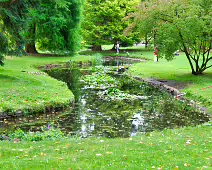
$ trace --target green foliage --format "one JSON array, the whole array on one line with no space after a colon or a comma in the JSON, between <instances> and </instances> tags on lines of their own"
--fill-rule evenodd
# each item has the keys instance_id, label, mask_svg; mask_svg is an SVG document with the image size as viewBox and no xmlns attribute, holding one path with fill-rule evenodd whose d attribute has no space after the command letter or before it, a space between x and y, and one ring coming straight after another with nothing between
<instances>
[{"instance_id":1,"label":"green foliage","mask_svg":"<svg viewBox=\"0 0 212 170\"><path fill-rule=\"evenodd\" d=\"M80 47L81 38L80 33L80 25L83 0L61 0L63 1L53 0L50 1L44 0L29 1L25 0L17 0L15 1L9 1L4 3L0 8L0 25L4 31L2 32L6 36L10 43L10 52L13 54L20 55L25 54L24 49L25 44L33 45L35 48L35 42L37 45L41 50L48 50L52 52L68 53L72 56Z\"/></svg>"},{"instance_id":2,"label":"green foliage","mask_svg":"<svg viewBox=\"0 0 212 170\"><path fill-rule=\"evenodd\" d=\"M210 52L212 45L211 46L212 37L211 33L212 29L211 21L212 15L210 11L212 7L210 1L206 0L197 1L193 1L173 0L168 3L162 0L156 2L154 0L143 2L133 16L135 26L138 21L138 26L142 25L141 31L143 31L143 27L145 27L146 21L150 21L152 24L150 28L147 23L147 29L150 31L144 33L151 33L154 38L154 43L159 46L159 57L165 56L166 60L170 60L174 57L173 53L177 50L184 51L188 60L193 74L195 75L202 74L203 71L211 67L212 67L211 62L212 58Z\"/></svg>"},{"instance_id":3,"label":"green foliage","mask_svg":"<svg viewBox=\"0 0 212 170\"><path fill-rule=\"evenodd\" d=\"M135 0L129 0L131 1L123 0L110 0L106 1L92 0L88 0L85 5L84 12L84 19L82 25L83 29L84 40L85 40L87 44L95 45L96 46L100 46L104 44L112 44L117 42L115 41L120 41L121 45L123 44L123 46L131 45L137 41L139 41L137 36L137 32L132 33L126 37L123 34L123 30L129 25L130 21L123 21L123 18L135 10L135 5L137 5L139 1Z\"/></svg>"},{"instance_id":4,"label":"green foliage","mask_svg":"<svg viewBox=\"0 0 212 170\"><path fill-rule=\"evenodd\" d=\"M8 44L8 43L7 39L4 34L0 33L0 65L2 66L4 64L3 61L4 55L7 54Z\"/></svg>"},{"instance_id":5,"label":"green foliage","mask_svg":"<svg viewBox=\"0 0 212 170\"><path fill-rule=\"evenodd\" d=\"M23 37L21 33L24 29L25 31L26 23L27 23L26 18L27 14L32 6L35 8L40 0L17 0L13 1L9 1L1 2L0 11L0 27L2 27L3 32L2 32L7 39L10 45L9 51L13 54L20 55L24 54L23 46L25 42Z\"/></svg>"},{"instance_id":6,"label":"green foliage","mask_svg":"<svg viewBox=\"0 0 212 170\"><path fill-rule=\"evenodd\" d=\"M107 89L106 88L110 87L114 87L118 86L118 83L115 78L112 77L106 74L107 70L107 68L101 67L97 67L95 71L97 72L90 74L92 75L86 75L82 77L82 79L87 85L88 83L88 88Z\"/></svg>"},{"instance_id":7,"label":"green foliage","mask_svg":"<svg viewBox=\"0 0 212 170\"><path fill-rule=\"evenodd\" d=\"M37 45L40 50L48 50L54 53L68 53L72 55L80 48L81 37L80 36L80 27L81 15L83 0L67 0L59 1L55 0L52 1L42 0L39 9L32 9L29 14L28 32L25 32L25 36L29 43L33 43L37 42ZM33 33L33 28L35 30Z\"/></svg>"},{"instance_id":8,"label":"green foliage","mask_svg":"<svg viewBox=\"0 0 212 170\"><path fill-rule=\"evenodd\" d=\"M15 133L9 134L9 138L12 140L30 141L36 141L47 140L51 140L60 139L65 137L64 133L60 130L56 128L53 127L53 125L49 125L48 127L44 127L40 130L42 131L32 132L24 132L23 130L19 129L14 132Z\"/></svg>"},{"instance_id":9,"label":"green foliage","mask_svg":"<svg viewBox=\"0 0 212 170\"><path fill-rule=\"evenodd\" d=\"M99 53L96 54L91 57L92 66L92 70L95 71L97 70L97 66L101 66L103 61L103 56Z\"/></svg>"}]
</instances>

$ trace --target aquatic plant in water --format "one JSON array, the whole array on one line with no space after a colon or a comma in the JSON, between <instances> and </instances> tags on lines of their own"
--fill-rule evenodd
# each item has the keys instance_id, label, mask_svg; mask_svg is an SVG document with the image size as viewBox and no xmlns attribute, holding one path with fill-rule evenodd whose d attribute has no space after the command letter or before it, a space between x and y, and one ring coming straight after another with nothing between
<instances>
[{"instance_id":1,"label":"aquatic plant in water","mask_svg":"<svg viewBox=\"0 0 212 170\"><path fill-rule=\"evenodd\" d=\"M120 90L116 88L110 87L112 88L105 89L104 91L100 91L97 93L100 99L105 100L129 100L144 99L148 99L148 96L142 96L136 95L125 93L125 92Z\"/></svg>"},{"instance_id":2,"label":"aquatic plant in water","mask_svg":"<svg viewBox=\"0 0 212 170\"><path fill-rule=\"evenodd\" d=\"M119 85L118 81L114 78L108 75L107 74L107 70L102 70L100 67L98 71L91 74L92 75L87 75L83 76L81 81L85 83L86 84L85 88L92 88L101 89L105 89L109 87L115 87L119 86Z\"/></svg>"}]
</instances>

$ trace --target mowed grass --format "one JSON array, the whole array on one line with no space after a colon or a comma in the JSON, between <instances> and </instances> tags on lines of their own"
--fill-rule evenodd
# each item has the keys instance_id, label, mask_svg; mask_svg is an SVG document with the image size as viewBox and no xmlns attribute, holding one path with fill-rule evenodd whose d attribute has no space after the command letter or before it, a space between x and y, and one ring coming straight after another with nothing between
<instances>
[{"instance_id":1,"label":"mowed grass","mask_svg":"<svg viewBox=\"0 0 212 170\"><path fill-rule=\"evenodd\" d=\"M67 106L74 98L73 94L67 87L65 83L52 78L37 68L40 66L47 64L66 62L70 60L87 60L90 58L84 56L68 57L37 57L29 56L27 57L7 57L5 60L5 66L0 68L0 80L1 84L0 89L0 112L15 112L21 110L25 112L43 112L46 107L60 107Z\"/></svg>"},{"instance_id":2,"label":"mowed grass","mask_svg":"<svg viewBox=\"0 0 212 170\"><path fill-rule=\"evenodd\" d=\"M202 125L195 127L188 127L180 129L169 130L165 130L161 132L154 132L131 138L117 138L113 139L99 138L89 138L85 139L77 138L71 138L51 141L29 142L22 141L18 143L17 142L3 141L0 142L0 169L9 170L7 169L28 170L49 170L56 169L54 170L82 169L91 170L126 169L135 170L148 169L185 170L193 170L212 169L212 136L211 125Z\"/></svg>"}]
</instances>

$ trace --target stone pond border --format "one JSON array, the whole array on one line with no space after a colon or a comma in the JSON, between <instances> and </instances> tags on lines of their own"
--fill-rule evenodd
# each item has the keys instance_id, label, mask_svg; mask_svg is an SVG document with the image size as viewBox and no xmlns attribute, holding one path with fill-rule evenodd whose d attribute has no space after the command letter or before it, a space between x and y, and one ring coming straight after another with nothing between
<instances>
[{"instance_id":1,"label":"stone pond border","mask_svg":"<svg viewBox=\"0 0 212 170\"><path fill-rule=\"evenodd\" d=\"M169 86L162 82L154 79L143 78L132 76L130 76L134 79L138 81L140 81L148 84L149 85L153 86L154 88L158 88L159 90L164 91L171 95L172 96L177 100L184 101L182 102L186 101L192 106L198 109L202 112L206 114L211 118L211 114L209 112L208 113L206 108L198 105L195 101L191 100L189 100L184 97L186 93L182 92L181 92L177 89L173 87Z\"/></svg>"}]
</instances>

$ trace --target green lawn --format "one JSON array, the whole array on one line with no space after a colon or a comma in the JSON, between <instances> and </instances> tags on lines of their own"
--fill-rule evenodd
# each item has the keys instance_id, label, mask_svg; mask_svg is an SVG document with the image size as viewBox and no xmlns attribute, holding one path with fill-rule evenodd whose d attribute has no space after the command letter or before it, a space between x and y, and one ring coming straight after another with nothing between
<instances>
[{"instance_id":1,"label":"green lawn","mask_svg":"<svg viewBox=\"0 0 212 170\"><path fill-rule=\"evenodd\" d=\"M183 129L165 130L161 132L154 132L144 135L131 138L118 138L114 139L96 138L89 138L83 139L77 138L61 139L49 141L31 142L22 141L18 143L14 142L4 141L0 142L0 169L5 170L14 169L21 170L49 170L56 169L54 170L83 169L97 170L120 169L139 170L147 169L184 170L194 170L212 169L212 154L211 150L212 146L212 135L211 126L202 125L202 126L182 128Z\"/></svg>"},{"instance_id":2,"label":"green lawn","mask_svg":"<svg viewBox=\"0 0 212 170\"><path fill-rule=\"evenodd\" d=\"M0 90L0 112L6 111L7 112L14 112L18 110L22 110L26 112L26 113L30 111L37 112L44 111L45 107L58 106L65 106L69 104L74 98L72 93L64 82L58 81L38 70L38 66L52 63L56 63L65 62L70 60L87 60L91 57L80 56L72 57L34 57L30 56L28 57L7 57L5 61L5 66L0 68L0 79L1 83Z\"/></svg>"}]
</instances>

